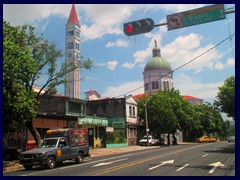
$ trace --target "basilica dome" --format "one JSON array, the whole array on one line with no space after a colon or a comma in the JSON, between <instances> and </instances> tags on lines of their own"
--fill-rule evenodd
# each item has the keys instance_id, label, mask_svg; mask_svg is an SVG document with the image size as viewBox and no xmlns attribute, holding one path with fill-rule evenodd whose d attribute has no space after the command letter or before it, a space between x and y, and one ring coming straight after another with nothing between
<instances>
[{"instance_id":1,"label":"basilica dome","mask_svg":"<svg viewBox=\"0 0 240 180\"><path fill-rule=\"evenodd\" d=\"M152 53L153 51L153 55L152 59L149 60L145 66L144 71L156 69L167 69L171 70L171 66L169 62L162 57L161 58L161 53L159 52L161 52L160 48L158 48L157 46L153 48Z\"/></svg>"}]
</instances>

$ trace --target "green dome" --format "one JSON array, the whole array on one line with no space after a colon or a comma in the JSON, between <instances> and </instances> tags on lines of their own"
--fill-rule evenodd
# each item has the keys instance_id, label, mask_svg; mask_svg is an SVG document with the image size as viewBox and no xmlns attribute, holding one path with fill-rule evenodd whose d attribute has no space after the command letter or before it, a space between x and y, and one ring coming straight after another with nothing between
<instances>
[{"instance_id":1,"label":"green dome","mask_svg":"<svg viewBox=\"0 0 240 180\"><path fill-rule=\"evenodd\" d=\"M148 62L145 66L144 71L148 70L157 69L170 69L171 71L171 66L165 59L160 56L156 56L154 57L149 61Z\"/></svg>"},{"instance_id":2,"label":"green dome","mask_svg":"<svg viewBox=\"0 0 240 180\"><path fill-rule=\"evenodd\" d=\"M155 69L167 69L171 70L171 66L168 61L167 61L163 58L161 56L161 51L159 47L157 47L157 44L155 39L155 46L152 50L153 57L152 58L145 66L144 71Z\"/></svg>"}]
</instances>

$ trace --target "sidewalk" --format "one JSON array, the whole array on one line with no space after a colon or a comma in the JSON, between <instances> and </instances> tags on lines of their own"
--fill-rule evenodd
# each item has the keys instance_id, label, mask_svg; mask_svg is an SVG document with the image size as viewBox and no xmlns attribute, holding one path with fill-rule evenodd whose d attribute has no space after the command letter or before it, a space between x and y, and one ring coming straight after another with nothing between
<instances>
[{"instance_id":1,"label":"sidewalk","mask_svg":"<svg viewBox=\"0 0 240 180\"><path fill-rule=\"evenodd\" d=\"M91 158L92 157L103 156L108 155L121 153L128 152L132 152L136 151L152 149L161 147L159 146L126 146L126 147L110 148L104 148L90 149Z\"/></svg>"},{"instance_id":2,"label":"sidewalk","mask_svg":"<svg viewBox=\"0 0 240 180\"><path fill-rule=\"evenodd\" d=\"M90 149L90 151L91 157L104 156L113 154L117 154L127 152L131 152L143 150L147 150L157 148L159 148L159 146L125 146L127 147L110 148L102 148ZM8 162L3 162L3 171L5 172L10 171L23 169L23 166L19 164L18 165L18 161L12 161Z\"/></svg>"}]
</instances>

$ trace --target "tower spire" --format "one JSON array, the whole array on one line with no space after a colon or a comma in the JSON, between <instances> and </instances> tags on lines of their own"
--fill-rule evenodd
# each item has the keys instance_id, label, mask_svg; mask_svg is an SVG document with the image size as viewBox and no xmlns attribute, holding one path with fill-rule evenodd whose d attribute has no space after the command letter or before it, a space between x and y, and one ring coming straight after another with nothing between
<instances>
[{"instance_id":1,"label":"tower spire","mask_svg":"<svg viewBox=\"0 0 240 180\"><path fill-rule=\"evenodd\" d=\"M74 4L73 3L72 7L66 26L66 42L65 61L68 63L74 63L77 67L80 61L80 25L78 19L77 12ZM65 96L72 98L80 98L80 70L81 69L77 68L67 74L66 73L66 78L67 82L65 85Z\"/></svg>"},{"instance_id":2,"label":"tower spire","mask_svg":"<svg viewBox=\"0 0 240 180\"><path fill-rule=\"evenodd\" d=\"M74 4L73 3L72 8L68 19L67 24L74 23L75 24L79 24L79 22L76 9Z\"/></svg>"}]
</instances>

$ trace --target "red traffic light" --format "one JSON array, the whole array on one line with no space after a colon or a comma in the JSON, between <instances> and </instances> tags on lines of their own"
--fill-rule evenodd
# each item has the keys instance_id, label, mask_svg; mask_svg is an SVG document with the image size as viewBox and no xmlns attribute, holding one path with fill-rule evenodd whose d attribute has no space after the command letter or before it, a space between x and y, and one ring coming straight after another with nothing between
<instances>
[{"instance_id":1,"label":"red traffic light","mask_svg":"<svg viewBox=\"0 0 240 180\"><path fill-rule=\"evenodd\" d=\"M126 30L129 34L130 33L134 30L133 29L132 25L128 24L126 28Z\"/></svg>"},{"instance_id":2,"label":"red traffic light","mask_svg":"<svg viewBox=\"0 0 240 180\"><path fill-rule=\"evenodd\" d=\"M126 35L129 36L145 33L150 32L154 27L154 21L150 18L146 18L148 19L143 19L136 21L125 23L124 26L123 30Z\"/></svg>"}]
</instances>

